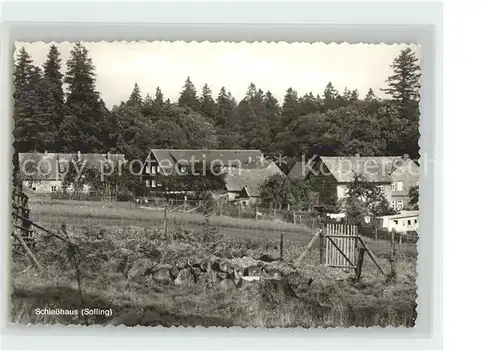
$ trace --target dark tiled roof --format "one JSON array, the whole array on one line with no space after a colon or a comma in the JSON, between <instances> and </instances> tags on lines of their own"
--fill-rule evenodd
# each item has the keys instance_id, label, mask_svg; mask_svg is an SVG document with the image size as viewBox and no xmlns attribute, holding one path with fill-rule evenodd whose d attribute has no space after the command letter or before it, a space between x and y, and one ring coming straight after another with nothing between
<instances>
[{"instance_id":1,"label":"dark tiled roof","mask_svg":"<svg viewBox=\"0 0 500 351\"><path fill-rule=\"evenodd\" d=\"M338 182L352 182L355 173L362 173L367 180L372 182L387 183L391 183L391 174L403 163L403 159L397 156L379 157L362 157L355 156L351 157L319 157L331 174L335 177Z\"/></svg>"},{"instance_id":2,"label":"dark tiled roof","mask_svg":"<svg viewBox=\"0 0 500 351\"><path fill-rule=\"evenodd\" d=\"M157 159L160 165L170 165L172 166L177 163L186 165L190 165L193 161L194 163L206 161L208 165L211 162L216 162L217 165L224 166L232 165L237 167L246 168L262 168L264 161L264 156L260 150L193 150L171 149L153 149L151 150Z\"/></svg>"},{"instance_id":3,"label":"dark tiled roof","mask_svg":"<svg viewBox=\"0 0 500 351\"><path fill-rule=\"evenodd\" d=\"M266 168L257 168L241 169L228 173L225 178L226 188L228 191L235 192L245 189L250 196L260 196L260 186L270 177L275 174L285 175L283 173L275 163L270 163Z\"/></svg>"},{"instance_id":4,"label":"dark tiled roof","mask_svg":"<svg viewBox=\"0 0 500 351\"><path fill-rule=\"evenodd\" d=\"M80 158L84 167L99 167L101 163L113 163L117 168L119 160L123 165L125 162L125 156L122 154L111 154L67 153L18 153L20 171L23 178L28 178L34 180L62 180L63 176L67 172L69 163Z\"/></svg>"}]
</instances>

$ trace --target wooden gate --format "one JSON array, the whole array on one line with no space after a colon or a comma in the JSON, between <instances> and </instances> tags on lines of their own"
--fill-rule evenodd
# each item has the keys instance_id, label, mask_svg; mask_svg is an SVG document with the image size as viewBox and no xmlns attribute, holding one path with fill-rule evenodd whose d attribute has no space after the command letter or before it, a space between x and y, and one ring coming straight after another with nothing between
<instances>
[{"instance_id":1,"label":"wooden gate","mask_svg":"<svg viewBox=\"0 0 500 351\"><path fill-rule=\"evenodd\" d=\"M347 268L356 269L357 257L357 239L358 237L357 226L342 224L328 223L326 226L326 231L322 236L322 247L325 253L325 257L324 264L331 267L340 268Z\"/></svg>"}]
</instances>

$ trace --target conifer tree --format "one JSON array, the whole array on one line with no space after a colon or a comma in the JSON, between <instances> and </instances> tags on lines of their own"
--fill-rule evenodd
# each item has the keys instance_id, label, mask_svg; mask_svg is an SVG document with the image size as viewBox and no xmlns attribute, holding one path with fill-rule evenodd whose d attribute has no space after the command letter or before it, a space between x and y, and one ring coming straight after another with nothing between
<instances>
[{"instance_id":1,"label":"conifer tree","mask_svg":"<svg viewBox=\"0 0 500 351\"><path fill-rule=\"evenodd\" d=\"M200 104L197 97L197 93L196 89L189 76L188 76L186 80L182 90L178 101L178 105L182 107L186 107L190 108L195 111L200 111Z\"/></svg>"},{"instance_id":2,"label":"conifer tree","mask_svg":"<svg viewBox=\"0 0 500 351\"><path fill-rule=\"evenodd\" d=\"M65 151L98 152L102 152L106 151L102 141L104 139L103 135L107 131L100 129L104 122L106 112L99 94L96 90L95 85L95 68L89 55L88 51L81 43L77 43L71 51L69 60L67 62L67 72L64 80L68 87L68 93L66 101L67 113L64 121L61 127L63 147Z\"/></svg>"},{"instance_id":3,"label":"conifer tree","mask_svg":"<svg viewBox=\"0 0 500 351\"><path fill-rule=\"evenodd\" d=\"M205 84L202 89L202 95L200 99L200 111L209 121L213 123L216 118L217 110L217 106L212 96L212 92L210 88L209 88L207 84Z\"/></svg>"},{"instance_id":4,"label":"conifer tree","mask_svg":"<svg viewBox=\"0 0 500 351\"><path fill-rule=\"evenodd\" d=\"M143 104L143 100L141 95L141 91L137 82L136 82L132 91L132 92L127 101L127 104L132 107L140 108Z\"/></svg>"},{"instance_id":5,"label":"conifer tree","mask_svg":"<svg viewBox=\"0 0 500 351\"><path fill-rule=\"evenodd\" d=\"M388 88L381 89L390 96L394 102L396 102L400 108L401 117L408 119L416 120L419 116L418 104L420 99L420 80L421 74L420 67L418 63L418 59L415 54L409 47L401 51L400 55L397 56L391 66L395 74L387 78Z\"/></svg>"},{"instance_id":6,"label":"conifer tree","mask_svg":"<svg viewBox=\"0 0 500 351\"><path fill-rule=\"evenodd\" d=\"M47 105L49 117L49 127L53 136L53 144L48 146L53 152L60 152L61 143L60 126L61 128L65 113L63 83L63 75L61 72L61 65L62 61L60 53L56 45L51 45L47 58L43 65L43 79L47 89Z\"/></svg>"}]
</instances>

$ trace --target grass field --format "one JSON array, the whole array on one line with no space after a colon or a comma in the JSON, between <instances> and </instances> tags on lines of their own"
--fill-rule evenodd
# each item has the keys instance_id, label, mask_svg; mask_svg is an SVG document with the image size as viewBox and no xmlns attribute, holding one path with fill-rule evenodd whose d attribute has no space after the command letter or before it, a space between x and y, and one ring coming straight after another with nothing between
<instances>
[{"instance_id":1,"label":"grass field","mask_svg":"<svg viewBox=\"0 0 500 351\"><path fill-rule=\"evenodd\" d=\"M159 284L147 277L128 279L116 268L122 259L138 260L153 252L162 252L159 261L169 263L179 258L187 259L196 256L238 257L265 254L276 257L279 252L279 231L285 232L284 260L287 265L301 254L313 234L292 224L269 221L238 220L222 217L210 217L214 227L207 237L207 228L202 226L204 219L196 214L183 214L184 221L170 213L167 240L163 236L163 213L135 208L133 204L102 205L98 202L53 201L52 203L32 201L32 218L41 224L58 229L63 221L68 225L71 237L81 244L86 256L82 263L85 273L82 283L83 303L67 255L67 247L56 239L39 236L35 252L45 270L37 272L25 258L16 257L12 267L13 295L12 321L19 323L61 323L65 324L84 323L81 319L62 316L38 316L34 314L35 308L80 308L82 304L91 308L112 308L114 315L125 315L138 310L150 312L161 325L241 326L268 327L278 326L331 327L356 325L363 326L379 325L412 326L416 316L416 267L417 253L415 244L405 244L399 247L396 268L397 275L391 279L384 277L366 257L361 282L355 283L346 278L352 273L317 265L320 251L315 246L307 255L299 268L315 279L306 295L279 302L266 300L266 286L251 284L242 288L232 288L220 285L208 287L200 284L166 285ZM390 271L388 242L365 239L378 259L384 271ZM105 324L106 320L102 316L90 319L90 324Z\"/></svg>"},{"instance_id":2,"label":"grass field","mask_svg":"<svg viewBox=\"0 0 500 351\"><path fill-rule=\"evenodd\" d=\"M30 199L31 215L33 219L40 224L58 228L63 222L71 226L78 227L92 225L104 225L125 227L130 226L139 226L147 228L158 228L163 226L164 214L162 210L154 209L145 209L128 202L107 203L96 201L89 201ZM220 232L231 237L246 237L250 236L277 237L282 232L299 241L305 242L312 236L311 231L303 226L277 220L263 220L241 219L225 216L210 216L209 221L210 225L216 226ZM195 229L204 224L206 219L201 213L168 212L167 216L168 226L179 225Z\"/></svg>"}]
</instances>

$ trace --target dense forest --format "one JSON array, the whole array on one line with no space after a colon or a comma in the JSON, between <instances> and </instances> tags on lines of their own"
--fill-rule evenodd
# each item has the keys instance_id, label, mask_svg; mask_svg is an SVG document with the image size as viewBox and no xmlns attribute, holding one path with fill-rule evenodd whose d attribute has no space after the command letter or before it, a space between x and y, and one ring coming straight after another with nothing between
<instances>
[{"instance_id":1,"label":"dense forest","mask_svg":"<svg viewBox=\"0 0 500 351\"><path fill-rule=\"evenodd\" d=\"M379 98L371 88L365 97L360 97L357 90L344 89L340 93L332 83L328 83L320 94L310 92L301 97L291 86L285 93L281 105L273 94L250 82L245 97L238 102L225 87L215 95L206 83L199 92L188 76L176 102L166 99L158 87L153 96L142 93L139 85L135 84L128 99L111 108L106 105L97 90L95 69L88 50L79 42L72 49L63 75L61 54L56 46L52 46L42 67L37 67L26 50L22 47L16 56L14 75L14 148L16 153L33 151L99 153L113 152L125 154L128 159L144 159L151 148L192 148L259 149L266 154L282 154L292 157L317 154L328 155L352 155L356 153L367 156L408 154L418 158L420 69L416 55L408 48L401 51L392 64L393 75L387 78L386 99Z\"/></svg>"}]
</instances>

